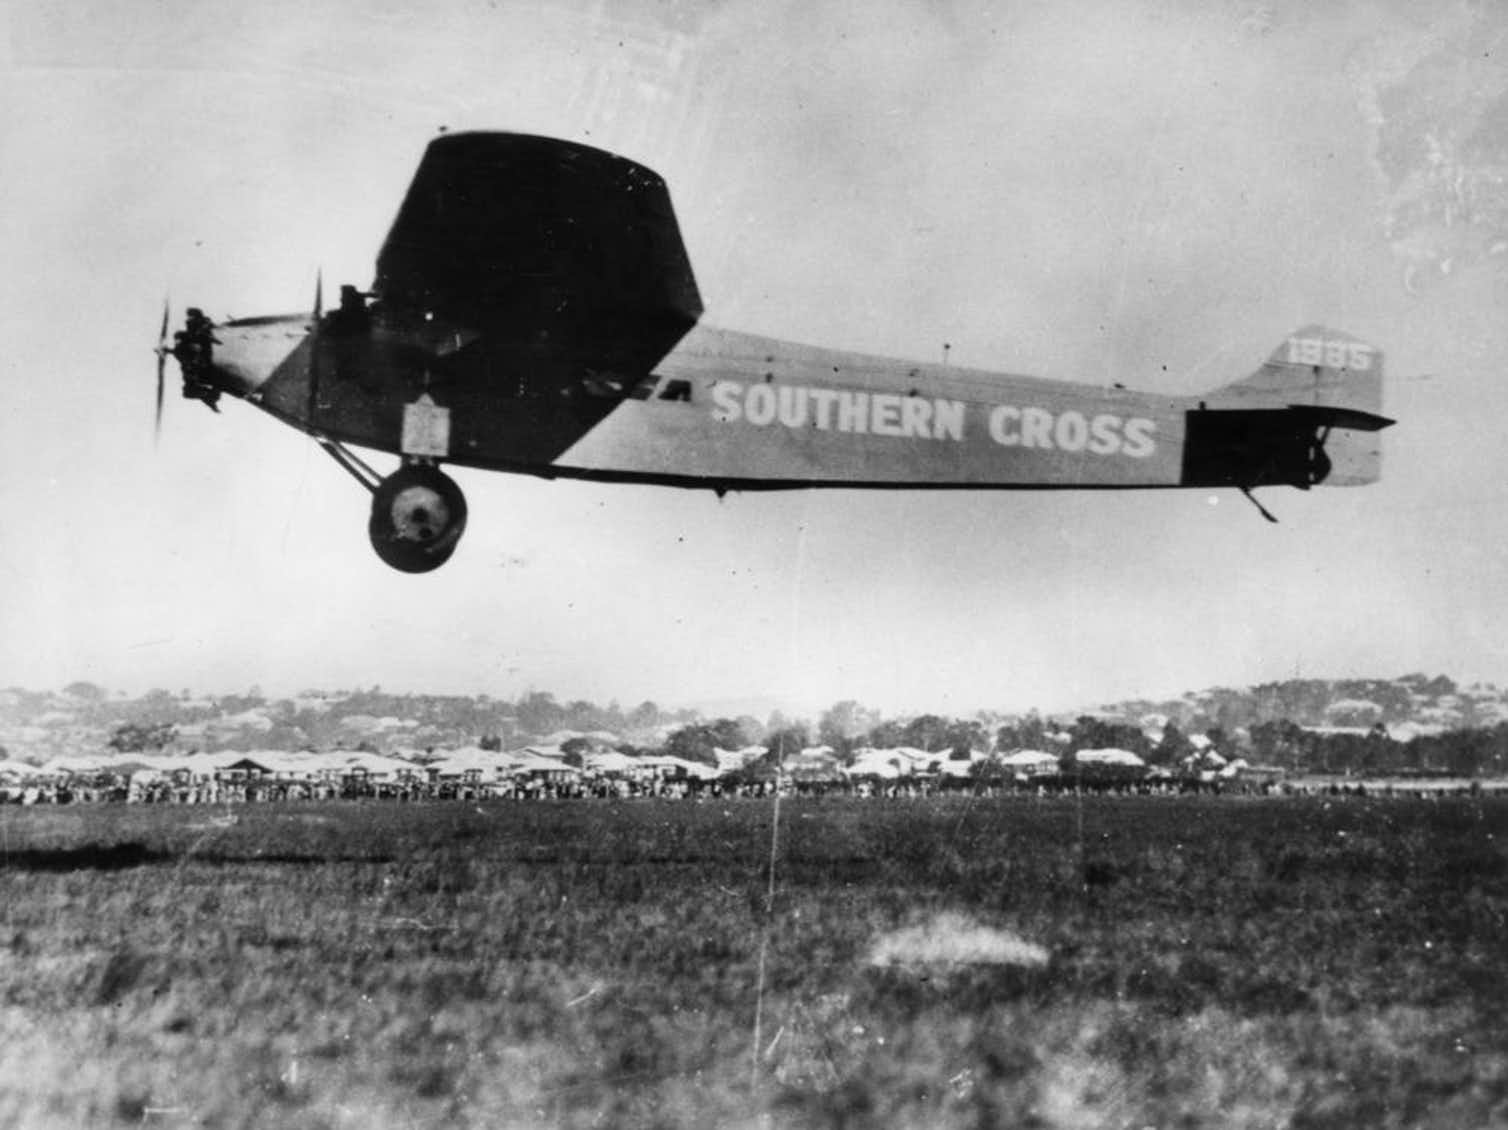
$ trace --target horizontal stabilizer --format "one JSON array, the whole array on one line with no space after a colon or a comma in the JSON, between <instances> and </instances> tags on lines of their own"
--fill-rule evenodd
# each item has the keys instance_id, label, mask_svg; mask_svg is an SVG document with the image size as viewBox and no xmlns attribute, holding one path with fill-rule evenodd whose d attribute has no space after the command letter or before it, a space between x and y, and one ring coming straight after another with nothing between
<instances>
[{"instance_id":1,"label":"horizontal stabilizer","mask_svg":"<svg viewBox=\"0 0 1508 1130\"><path fill-rule=\"evenodd\" d=\"M1291 404L1287 408L1306 422L1318 427L1338 428L1370 432L1376 432L1393 425L1396 421L1379 415L1359 410L1339 407Z\"/></svg>"}]
</instances>

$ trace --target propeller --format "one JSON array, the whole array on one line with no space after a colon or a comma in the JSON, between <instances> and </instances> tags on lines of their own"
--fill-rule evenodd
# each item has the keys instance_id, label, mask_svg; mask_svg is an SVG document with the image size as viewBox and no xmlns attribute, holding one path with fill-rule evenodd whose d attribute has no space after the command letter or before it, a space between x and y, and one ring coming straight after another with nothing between
<instances>
[{"instance_id":1,"label":"propeller","mask_svg":"<svg viewBox=\"0 0 1508 1130\"><path fill-rule=\"evenodd\" d=\"M162 319L159 334L159 340L155 350L157 359L156 372L156 394L154 424L154 447L160 439L161 424L163 411L165 359L170 351L166 345L170 314L170 301L165 297Z\"/></svg>"}]
</instances>

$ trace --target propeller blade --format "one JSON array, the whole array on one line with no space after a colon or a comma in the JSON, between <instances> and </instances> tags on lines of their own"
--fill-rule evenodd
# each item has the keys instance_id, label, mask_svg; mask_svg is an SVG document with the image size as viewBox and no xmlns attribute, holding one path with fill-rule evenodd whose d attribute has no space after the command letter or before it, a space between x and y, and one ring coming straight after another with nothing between
<instances>
[{"instance_id":1,"label":"propeller blade","mask_svg":"<svg viewBox=\"0 0 1508 1130\"><path fill-rule=\"evenodd\" d=\"M164 377L165 353L159 351L157 361L156 397L154 421L154 447L160 438L164 396Z\"/></svg>"},{"instance_id":2,"label":"propeller blade","mask_svg":"<svg viewBox=\"0 0 1508 1130\"><path fill-rule=\"evenodd\" d=\"M165 298L158 343L155 351L157 359L156 372L156 391L154 421L154 448L159 441L160 437L164 398L164 383L165 359L168 352L166 342L170 316L170 301Z\"/></svg>"}]
</instances>

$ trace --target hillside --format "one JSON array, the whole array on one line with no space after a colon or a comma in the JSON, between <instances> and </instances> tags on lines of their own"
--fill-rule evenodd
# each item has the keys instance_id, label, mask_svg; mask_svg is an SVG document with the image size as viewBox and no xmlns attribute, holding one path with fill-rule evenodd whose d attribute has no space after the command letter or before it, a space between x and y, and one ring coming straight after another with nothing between
<instances>
[{"instance_id":1,"label":"hillside","mask_svg":"<svg viewBox=\"0 0 1508 1130\"><path fill-rule=\"evenodd\" d=\"M624 712L615 703L603 708L583 701L561 704L550 694L536 692L514 702L483 696L392 694L378 688L350 691L307 691L290 698L267 698L254 688L245 694L211 695L155 690L135 699L88 683L73 683L59 692L0 689L0 745L9 757L33 760L103 749L126 728L150 746L160 745L159 737L172 734L168 747L180 750L367 748L378 752L450 748L487 742L510 746L568 732L606 732L630 742L657 743L667 728L693 719L689 712L663 711L650 701Z\"/></svg>"},{"instance_id":2,"label":"hillside","mask_svg":"<svg viewBox=\"0 0 1508 1130\"><path fill-rule=\"evenodd\" d=\"M1103 707L1094 713L1119 721L1157 727L1169 720L1185 732L1201 732L1216 727L1231 733L1264 723L1287 721L1306 728L1369 728L1381 724L1396 740L1460 729L1494 726L1508 719L1508 692L1488 683L1461 687L1449 678L1415 673L1392 679L1295 679L1238 689L1218 688L1189 693L1175 700L1134 700Z\"/></svg>"},{"instance_id":3,"label":"hillside","mask_svg":"<svg viewBox=\"0 0 1508 1130\"><path fill-rule=\"evenodd\" d=\"M626 711L614 702L603 708L585 701L561 703L548 693L535 692L515 701L479 696L396 694L380 690L308 691L289 698L267 698L254 688L244 694L210 695L156 690L135 699L88 683L74 683L59 691L0 690L0 746L8 757L37 761L60 755L101 751L124 734L150 744L171 734L170 748L182 750L368 748L382 753L492 743L508 747L587 732L638 746L659 746L672 729L699 720L695 711L663 709L649 701ZM1174 700L1131 700L1082 712L1156 734L1170 723L1189 735L1215 729L1234 735L1264 723L1289 722L1310 729L1369 729L1380 724L1397 741L1462 729L1489 728L1508 719L1508 693L1488 684L1461 687L1447 677L1412 674L1393 679L1291 680L1242 689L1218 688L1185 694ZM989 712L979 716L990 733L1020 716ZM763 729L760 721L745 719L752 729Z\"/></svg>"}]
</instances>

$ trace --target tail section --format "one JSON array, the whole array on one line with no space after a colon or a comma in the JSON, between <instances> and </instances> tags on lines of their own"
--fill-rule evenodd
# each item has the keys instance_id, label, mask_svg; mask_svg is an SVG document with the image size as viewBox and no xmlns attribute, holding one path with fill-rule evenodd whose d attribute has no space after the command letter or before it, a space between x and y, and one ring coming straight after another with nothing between
<instances>
[{"instance_id":1,"label":"tail section","mask_svg":"<svg viewBox=\"0 0 1508 1130\"><path fill-rule=\"evenodd\" d=\"M1272 408L1303 406L1345 409L1376 416L1382 411L1383 351L1349 334L1312 324L1289 335L1258 370L1241 380L1221 388L1204 399L1214 408Z\"/></svg>"},{"instance_id":2,"label":"tail section","mask_svg":"<svg viewBox=\"0 0 1508 1130\"><path fill-rule=\"evenodd\" d=\"M1255 373L1201 397L1200 410L1190 413L1183 480L1192 485L1232 485L1244 487L1282 483L1303 487L1311 485L1359 485L1379 480L1382 456L1377 432L1393 423L1381 415L1383 355L1379 349L1346 333L1311 324L1288 336Z\"/></svg>"}]
</instances>

